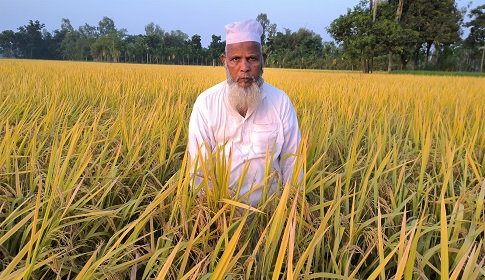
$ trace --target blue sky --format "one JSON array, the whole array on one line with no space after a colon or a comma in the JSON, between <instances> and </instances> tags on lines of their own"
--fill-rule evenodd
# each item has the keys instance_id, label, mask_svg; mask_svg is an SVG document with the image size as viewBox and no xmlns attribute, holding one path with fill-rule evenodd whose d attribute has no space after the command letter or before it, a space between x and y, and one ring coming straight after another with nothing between
<instances>
[{"instance_id":1,"label":"blue sky","mask_svg":"<svg viewBox=\"0 0 485 280\"><path fill-rule=\"evenodd\" d=\"M71 0L0 0L0 31L11 29L17 32L17 28L28 24L29 20L38 20L45 25L45 29L50 32L60 28L62 18L68 18L75 29L86 23L93 26L97 26L99 21L105 16L110 17L115 23L117 29L126 28L130 35L144 34L144 26L152 22L160 26L164 31L179 30L191 36L197 34L201 36L203 46L207 47L211 39L212 34L220 35L225 41L224 26L229 23L249 18L254 18L261 13L266 13L271 23L277 24L278 31L283 31L285 27L296 32L301 26L320 34L324 41L333 40L326 32L325 28L335 19L359 3L359 0L338 0L334 1L316 0L286 0L260 1L186 0L85 0L81 1ZM457 0L458 6L463 8L471 1L463 0ZM485 4L485 0L473 0L472 7Z\"/></svg>"}]
</instances>

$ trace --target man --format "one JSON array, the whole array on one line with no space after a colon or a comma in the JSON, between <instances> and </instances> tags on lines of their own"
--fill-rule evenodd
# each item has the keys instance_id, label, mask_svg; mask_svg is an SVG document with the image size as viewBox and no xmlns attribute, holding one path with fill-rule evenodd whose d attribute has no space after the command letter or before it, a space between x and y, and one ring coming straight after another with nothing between
<instances>
[{"instance_id":1,"label":"man","mask_svg":"<svg viewBox=\"0 0 485 280\"><path fill-rule=\"evenodd\" d=\"M199 163L192 168L196 173L196 182L200 183L203 176L200 166L211 155L217 154L223 157L230 171L229 189L237 193L240 201L256 207L263 195L270 195L275 192L279 183L284 186L287 182L291 183L294 170L300 182L303 172L299 164L302 156L297 154L301 136L294 108L286 93L264 82L262 75L266 55L262 53L261 39L262 27L256 20L247 20L226 25L226 53L220 56L226 71L227 80L218 84L199 95L194 105L189 124L188 149L192 163Z\"/></svg>"}]
</instances>

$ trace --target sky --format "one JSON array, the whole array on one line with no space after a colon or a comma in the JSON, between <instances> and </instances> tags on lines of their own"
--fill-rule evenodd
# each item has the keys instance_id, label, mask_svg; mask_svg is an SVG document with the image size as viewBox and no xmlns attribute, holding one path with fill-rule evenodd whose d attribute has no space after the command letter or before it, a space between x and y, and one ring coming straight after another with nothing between
<instances>
[{"instance_id":1,"label":"sky","mask_svg":"<svg viewBox=\"0 0 485 280\"><path fill-rule=\"evenodd\" d=\"M51 33L55 30L60 29L63 18L69 19L75 30L87 23L94 27L106 16L113 20L117 29L126 28L129 35L145 34L145 26L152 22L165 31L180 30L190 37L196 34L201 36L202 46L207 47L211 40L213 34L219 36L225 41L224 26L229 23L251 18L255 18L261 13L266 13L271 24L277 24L277 31L283 31L287 28L294 32L303 27L320 35L325 42L334 40L327 34L326 29L333 20L346 13L360 2L359 0L337 0L333 1L321 0L252 0L240 1L218 0L87 0L80 1L72 0L0 0L0 32L6 30L18 31L18 27L28 25L30 20L37 20L45 25L45 29ZM472 8L485 4L485 0L473 0ZM471 0L457 0L458 7L465 7Z\"/></svg>"}]
</instances>

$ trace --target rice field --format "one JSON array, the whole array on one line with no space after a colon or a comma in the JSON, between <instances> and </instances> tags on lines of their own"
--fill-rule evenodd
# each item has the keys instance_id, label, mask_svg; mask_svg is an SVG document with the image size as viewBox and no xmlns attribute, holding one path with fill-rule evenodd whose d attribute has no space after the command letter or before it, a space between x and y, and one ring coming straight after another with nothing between
<instances>
[{"instance_id":1,"label":"rice field","mask_svg":"<svg viewBox=\"0 0 485 280\"><path fill-rule=\"evenodd\" d=\"M200 196L190 185L189 163L185 151L189 115L197 94L226 78L223 68L202 67L15 60L1 59L0 65L0 279L356 279L485 279L485 79L476 77L453 77L397 75L275 69L265 69L264 80L288 92L297 112L303 139L301 149L305 159L304 189L282 186L278 196L269 197L255 209L243 209L229 194ZM212 179L224 185L225 177L216 173Z\"/></svg>"}]
</instances>

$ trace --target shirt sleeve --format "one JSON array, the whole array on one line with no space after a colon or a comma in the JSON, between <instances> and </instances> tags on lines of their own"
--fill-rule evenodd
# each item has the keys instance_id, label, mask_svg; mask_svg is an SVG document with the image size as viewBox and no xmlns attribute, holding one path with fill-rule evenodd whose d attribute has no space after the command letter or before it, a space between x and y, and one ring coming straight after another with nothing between
<instances>
[{"instance_id":1,"label":"shirt sleeve","mask_svg":"<svg viewBox=\"0 0 485 280\"><path fill-rule=\"evenodd\" d=\"M303 159L301 154L299 154L298 149L300 144L301 136L296 113L291 101L287 98L283 105L282 111L283 113L282 118L284 139L279 160L283 179L283 186L289 181L291 182L295 173L298 183L302 182L304 172L302 162Z\"/></svg>"},{"instance_id":2,"label":"shirt sleeve","mask_svg":"<svg viewBox=\"0 0 485 280\"><path fill-rule=\"evenodd\" d=\"M199 169L201 161L207 160L207 149L212 149L213 147L211 139L213 139L209 127L207 120L207 114L204 113L204 109L200 107L200 102L195 102L194 107L191 114L189 122L188 133L188 141L187 148L189 155L191 169L191 173L195 175L196 185L199 185L202 180L201 177L196 175L200 174Z\"/></svg>"}]
</instances>

